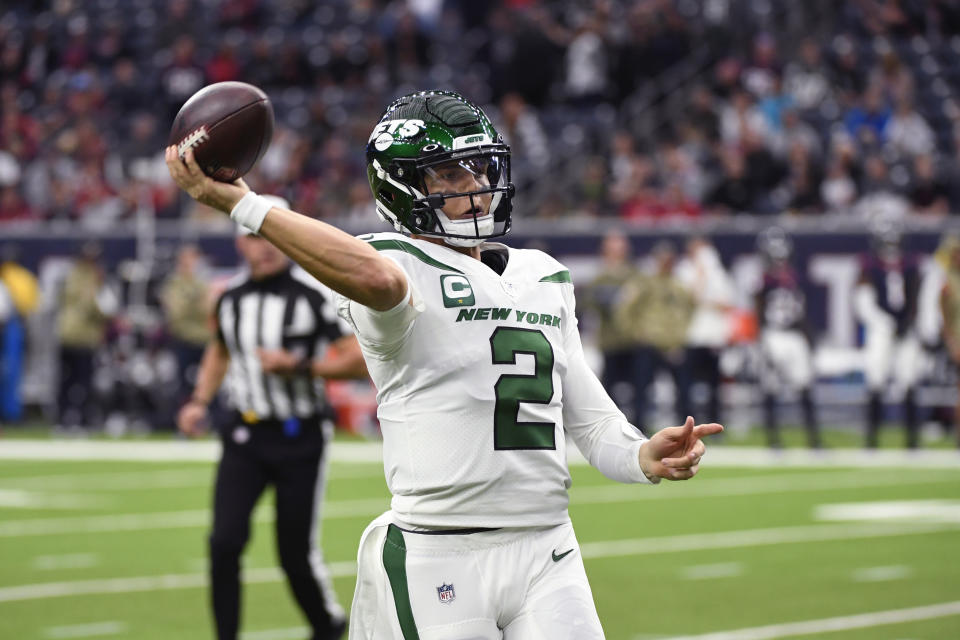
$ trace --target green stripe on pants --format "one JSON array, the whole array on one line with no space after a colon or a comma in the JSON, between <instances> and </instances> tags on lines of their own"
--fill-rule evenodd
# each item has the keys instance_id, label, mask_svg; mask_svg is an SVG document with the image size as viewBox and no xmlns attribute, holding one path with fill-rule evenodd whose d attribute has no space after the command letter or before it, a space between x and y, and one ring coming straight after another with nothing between
<instances>
[{"instance_id":1,"label":"green stripe on pants","mask_svg":"<svg viewBox=\"0 0 960 640\"><path fill-rule=\"evenodd\" d=\"M409 597L405 565L406 555L406 548L402 531L394 525L389 525L383 549L383 564L388 576L393 594L399 622L404 640L419 640L419 637L413 615Z\"/></svg>"}]
</instances>

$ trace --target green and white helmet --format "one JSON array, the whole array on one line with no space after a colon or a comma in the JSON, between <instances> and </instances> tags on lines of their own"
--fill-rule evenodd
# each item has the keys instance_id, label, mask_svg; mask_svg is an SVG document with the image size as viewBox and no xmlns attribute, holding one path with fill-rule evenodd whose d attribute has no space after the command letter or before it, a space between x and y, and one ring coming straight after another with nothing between
<instances>
[{"instance_id":1,"label":"green and white helmet","mask_svg":"<svg viewBox=\"0 0 960 640\"><path fill-rule=\"evenodd\" d=\"M510 181L510 150L483 111L457 93L444 91L424 91L400 97L388 106L369 138L366 154L368 179L374 196L377 212L400 232L442 238L449 244L457 246L476 246L486 239L504 236L511 227L512 198L516 189ZM453 221L441 209L458 201L465 215Z\"/></svg>"}]
</instances>

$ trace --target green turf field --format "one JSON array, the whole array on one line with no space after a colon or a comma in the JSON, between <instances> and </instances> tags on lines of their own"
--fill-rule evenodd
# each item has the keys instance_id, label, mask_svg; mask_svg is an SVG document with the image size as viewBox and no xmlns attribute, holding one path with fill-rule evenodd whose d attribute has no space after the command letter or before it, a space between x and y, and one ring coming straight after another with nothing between
<instances>
[{"instance_id":1,"label":"green turf field","mask_svg":"<svg viewBox=\"0 0 960 640\"><path fill-rule=\"evenodd\" d=\"M648 487L616 485L588 467L575 466L571 509L600 615L610 640L692 637L714 640L781 638L904 640L960 638L960 456L957 464L933 467L918 459L894 468L713 466L707 463L693 482ZM196 639L211 637L203 570L212 466L209 462L54 461L0 459L0 639L68 638ZM352 594L355 551L361 531L388 503L379 463L335 461L331 469L322 543L341 602L347 607ZM257 510L255 535L247 555L244 625L247 640L306 638L306 629L276 568L269 495Z\"/></svg>"}]
</instances>

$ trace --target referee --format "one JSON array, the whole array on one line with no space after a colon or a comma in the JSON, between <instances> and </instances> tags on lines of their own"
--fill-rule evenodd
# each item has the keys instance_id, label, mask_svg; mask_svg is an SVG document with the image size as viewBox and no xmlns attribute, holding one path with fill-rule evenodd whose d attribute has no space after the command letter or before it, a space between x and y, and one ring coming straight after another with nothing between
<instances>
[{"instance_id":1,"label":"referee","mask_svg":"<svg viewBox=\"0 0 960 640\"><path fill-rule=\"evenodd\" d=\"M266 240L239 231L235 245L249 268L233 281L217 301L214 317L216 333L205 349L193 394L178 415L178 428L191 437L199 434L207 417L207 408L228 372L234 418L221 429L222 455L217 471L214 495L213 526L209 541L212 606L218 640L236 640L240 616L240 558L250 535L250 516L255 504L269 483L276 491L276 535L280 562L298 604L312 627L312 640L339 639L346 627L345 613L336 601L320 549L315 546L325 479L325 449L332 432L322 388L322 379L360 377L366 372L356 339L337 317L332 292L290 261Z\"/></svg>"}]
</instances>

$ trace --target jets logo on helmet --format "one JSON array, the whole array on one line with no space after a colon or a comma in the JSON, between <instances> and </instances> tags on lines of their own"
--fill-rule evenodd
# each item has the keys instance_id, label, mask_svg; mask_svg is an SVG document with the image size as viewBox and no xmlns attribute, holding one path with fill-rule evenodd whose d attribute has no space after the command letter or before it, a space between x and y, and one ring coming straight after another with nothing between
<instances>
[{"instance_id":1,"label":"jets logo on helmet","mask_svg":"<svg viewBox=\"0 0 960 640\"><path fill-rule=\"evenodd\" d=\"M378 213L400 232L441 238L453 246L475 246L486 239L504 236L510 230L512 202L515 189L510 180L510 150L483 111L457 93L442 91L425 91L401 97L388 106L369 138L367 148L367 170Z\"/></svg>"},{"instance_id":2,"label":"jets logo on helmet","mask_svg":"<svg viewBox=\"0 0 960 640\"><path fill-rule=\"evenodd\" d=\"M402 141L403 138L414 138L423 130L424 124L422 120L416 119L402 120L391 120L383 121L376 126L372 133L368 142L373 142L376 149L382 151L388 148L397 141Z\"/></svg>"}]
</instances>

